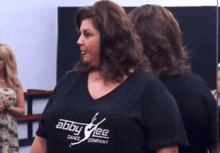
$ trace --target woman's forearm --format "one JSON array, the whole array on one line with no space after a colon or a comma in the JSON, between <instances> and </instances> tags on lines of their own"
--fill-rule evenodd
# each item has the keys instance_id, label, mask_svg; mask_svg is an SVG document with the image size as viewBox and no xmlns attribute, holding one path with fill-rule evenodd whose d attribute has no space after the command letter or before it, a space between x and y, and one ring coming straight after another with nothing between
<instances>
[{"instance_id":1,"label":"woman's forearm","mask_svg":"<svg viewBox=\"0 0 220 153\"><path fill-rule=\"evenodd\" d=\"M16 116L19 116L24 115L25 111L24 108L14 107L16 106L9 106L11 107L6 108L6 112L7 111Z\"/></svg>"},{"instance_id":2,"label":"woman's forearm","mask_svg":"<svg viewBox=\"0 0 220 153\"><path fill-rule=\"evenodd\" d=\"M46 153L46 140L44 138L37 136L36 136L34 140L32 145L31 146L29 153Z\"/></svg>"},{"instance_id":3,"label":"woman's forearm","mask_svg":"<svg viewBox=\"0 0 220 153\"><path fill-rule=\"evenodd\" d=\"M158 153L178 153L178 146L176 145L172 145L170 146L169 146L162 148L155 152Z\"/></svg>"}]
</instances>

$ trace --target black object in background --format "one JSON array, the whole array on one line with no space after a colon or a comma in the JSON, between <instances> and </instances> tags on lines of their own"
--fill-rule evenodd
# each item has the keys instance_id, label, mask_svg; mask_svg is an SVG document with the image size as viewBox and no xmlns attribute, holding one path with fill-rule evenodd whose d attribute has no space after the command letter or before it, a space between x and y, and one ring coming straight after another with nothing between
<instances>
[{"instance_id":1,"label":"black object in background","mask_svg":"<svg viewBox=\"0 0 220 153\"><path fill-rule=\"evenodd\" d=\"M167 7L174 15L179 23L183 34L183 40L186 47L190 50L191 54L190 53L192 64L192 71L196 73L202 77L207 83L210 89L212 90L216 88L216 40L216 15L217 11L216 7L208 6L202 7ZM78 35L76 31L74 22L75 18L75 12L78 7L58 7L58 46L57 53L57 83L66 71L72 69L73 65L77 60L79 56L80 52L79 48L76 43L78 38ZM124 7L128 12L135 7Z\"/></svg>"}]
</instances>

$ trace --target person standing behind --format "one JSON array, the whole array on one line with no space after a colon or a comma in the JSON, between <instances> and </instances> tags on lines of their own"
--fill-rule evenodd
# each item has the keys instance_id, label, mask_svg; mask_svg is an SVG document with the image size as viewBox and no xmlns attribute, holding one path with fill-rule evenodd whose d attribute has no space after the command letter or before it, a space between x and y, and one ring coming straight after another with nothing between
<instances>
[{"instance_id":1,"label":"person standing behind","mask_svg":"<svg viewBox=\"0 0 220 153\"><path fill-rule=\"evenodd\" d=\"M207 153L208 149L210 153L217 152L216 148L217 138L217 122L216 118L217 114L217 107L216 102L209 89L203 79L196 74L191 72L191 65L188 53L190 52L183 46L181 30L177 21L169 10L159 5L150 5L146 4L132 10L128 15L132 22L133 22L140 37L144 48L144 54L150 59L151 63L152 73L158 76L174 97L178 105L188 138L190 146L179 146L179 153Z\"/></svg>"},{"instance_id":2,"label":"person standing behind","mask_svg":"<svg viewBox=\"0 0 220 153\"><path fill-rule=\"evenodd\" d=\"M79 60L75 67L63 77L55 88L44 111L33 143L30 149L30 153L64 153L72 152L77 153L101 153L105 152L124 153L177 153L179 144L183 145L188 143L185 132L176 102L159 79L154 76L144 72L147 59L143 54L142 45L140 39L136 33L133 25L128 18L123 8L111 1L107 0L101 0L91 6L79 8L76 14L76 26L79 33L79 38L77 42L80 48L81 55Z\"/></svg>"},{"instance_id":3,"label":"person standing behind","mask_svg":"<svg viewBox=\"0 0 220 153\"><path fill-rule=\"evenodd\" d=\"M17 128L17 123L16 116L23 115L24 115L24 98L22 86L17 76L17 68L15 58L11 48L8 45L4 44L0 44L0 128L0 143L0 152L3 153L18 153L19 151L18 135Z\"/></svg>"}]
</instances>

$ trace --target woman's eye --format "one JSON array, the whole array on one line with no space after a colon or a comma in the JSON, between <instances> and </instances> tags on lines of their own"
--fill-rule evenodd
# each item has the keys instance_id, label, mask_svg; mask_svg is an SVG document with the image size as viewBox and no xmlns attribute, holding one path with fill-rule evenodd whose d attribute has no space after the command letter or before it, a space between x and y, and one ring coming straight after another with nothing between
<instances>
[{"instance_id":1,"label":"woman's eye","mask_svg":"<svg viewBox=\"0 0 220 153\"><path fill-rule=\"evenodd\" d=\"M85 37L88 37L92 34L89 33L84 33Z\"/></svg>"}]
</instances>

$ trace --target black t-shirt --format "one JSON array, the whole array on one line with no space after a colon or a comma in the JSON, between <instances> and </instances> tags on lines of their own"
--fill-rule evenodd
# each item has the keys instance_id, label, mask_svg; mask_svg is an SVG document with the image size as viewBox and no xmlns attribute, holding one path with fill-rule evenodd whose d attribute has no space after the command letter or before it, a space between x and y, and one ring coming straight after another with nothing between
<instances>
[{"instance_id":1,"label":"black t-shirt","mask_svg":"<svg viewBox=\"0 0 220 153\"><path fill-rule=\"evenodd\" d=\"M45 109L37 131L38 136L46 138L47 144L47 153L66 153L70 152L79 153L104 153L149 153L159 148L173 144L188 144L185 132L179 112L178 107L172 96L158 79L149 74L141 73L125 81L115 89L101 98L95 100L91 98L87 88L87 74L82 74L70 73L65 76L62 79L55 89Z\"/></svg>"},{"instance_id":2,"label":"black t-shirt","mask_svg":"<svg viewBox=\"0 0 220 153\"><path fill-rule=\"evenodd\" d=\"M217 140L217 104L215 99L211 93L210 89L207 86L203 79L197 75L193 73L187 73L183 75L170 76L166 76L160 77L161 80L170 92L174 97L178 105L184 125L188 138L190 146L180 146L179 153L207 153L207 147L216 144Z\"/></svg>"}]
</instances>

